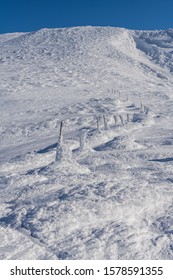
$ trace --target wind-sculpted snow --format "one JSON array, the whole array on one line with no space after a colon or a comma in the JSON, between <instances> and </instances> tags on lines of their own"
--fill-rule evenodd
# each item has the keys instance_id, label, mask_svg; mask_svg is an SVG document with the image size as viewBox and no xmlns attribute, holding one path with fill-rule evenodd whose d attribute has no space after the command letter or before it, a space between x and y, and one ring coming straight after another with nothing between
<instances>
[{"instance_id":1,"label":"wind-sculpted snow","mask_svg":"<svg viewBox=\"0 0 173 280\"><path fill-rule=\"evenodd\" d=\"M172 152L173 138L172 126L173 120L173 102L172 93L173 81L172 70L173 34L172 29L164 31L133 31L120 28L88 26L58 29L42 29L36 32L8 34L0 35L0 108L1 112L0 137L0 259L173 259L172 234L173 221L172 217L173 207L173 156ZM62 126L62 137L59 143L59 132L60 122ZM57 142L61 150L60 156L56 158L57 152Z\"/></svg>"},{"instance_id":2,"label":"wind-sculpted snow","mask_svg":"<svg viewBox=\"0 0 173 280\"><path fill-rule=\"evenodd\" d=\"M149 31L139 32L137 38L136 36L137 48L138 48L147 54L154 62L162 67L167 69L171 72L173 72L173 29L169 29L165 31Z\"/></svg>"}]
</instances>

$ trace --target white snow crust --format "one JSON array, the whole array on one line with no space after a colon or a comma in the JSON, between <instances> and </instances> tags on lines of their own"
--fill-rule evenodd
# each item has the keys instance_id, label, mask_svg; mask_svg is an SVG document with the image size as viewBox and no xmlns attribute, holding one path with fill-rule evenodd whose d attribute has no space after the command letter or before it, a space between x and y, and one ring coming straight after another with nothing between
<instances>
[{"instance_id":1,"label":"white snow crust","mask_svg":"<svg viewBox=\"0 0 173 280\"><path fill-rule=\"evenodd\" d=\"M173 259L173 29L149 31L129 30L121 28L84 26L58 29L42 29L35 32L0 35L0 188L0 259L169 259ZM56 160L60 121L63 121L63 139L61 145L61 160Z\"/></svg>"}]
</instances>

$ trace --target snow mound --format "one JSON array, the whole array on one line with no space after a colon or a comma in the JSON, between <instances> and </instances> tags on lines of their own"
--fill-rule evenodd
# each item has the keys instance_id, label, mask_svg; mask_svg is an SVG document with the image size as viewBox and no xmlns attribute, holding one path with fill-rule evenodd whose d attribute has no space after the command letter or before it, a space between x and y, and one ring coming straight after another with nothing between
<instances>
[{"instance_id":1,"label":"snow mound","mask_svg":"<svg viewBox=\"0 0 173 280\"><path fill-rule=\"evenodd\" d=\"M0 236L1 240L0 251L0 260L6 259L9 260L13 260L17 259L19 260L23 260L27 259L32 260L39 256L39 259L57 259L52 253L47 250L38 242L28 236L24 233L20 232L15 229L12 229L8 227L4 227L0 226ZM25 244L25 247L23 247L23 244Z\"/></svg>"},{"instance_id":2,"label":"snow mound","mask_svg":"<svg viewBox=\"0 0 173 280\"><path fill-rule=\"evenodd\" d=\"M95 148L96 151L102 151L114 149L121 150L130 150L141 149L142 147L143 146L135 142L135 140L134 136L129 135L127 136L118 136L113 138L112 140L105 143Z\"/></svg>"}]
</instances>

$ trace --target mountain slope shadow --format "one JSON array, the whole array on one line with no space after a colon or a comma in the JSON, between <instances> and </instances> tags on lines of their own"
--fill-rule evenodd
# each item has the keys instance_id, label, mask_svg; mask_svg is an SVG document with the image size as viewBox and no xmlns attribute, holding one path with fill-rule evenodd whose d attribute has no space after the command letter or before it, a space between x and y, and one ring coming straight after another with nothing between
<instances>
[{"instance_id":1,"label":"mountain slope shadow","mask_svg":"<svg viewBox=\"0 0 173 280\"><path fill-rule=\"evenodd\" d=\"M148 161L162 162L168 162L173 161L173 157L171 158L166 158L156 159L152 159Z\"/></svg>"},{"instance_id":2,"label":"mountain slope shadow","mask_svg":"<svg viewBox=\"0 0 173 280\"><path fill-rule=\"evenodd\" d=\"M53 149L57 147L57 143L53 143L55 144L52 144L44 148L37 151L37 153L42 154L46 153Z\"/></svg>"}]
</instances>

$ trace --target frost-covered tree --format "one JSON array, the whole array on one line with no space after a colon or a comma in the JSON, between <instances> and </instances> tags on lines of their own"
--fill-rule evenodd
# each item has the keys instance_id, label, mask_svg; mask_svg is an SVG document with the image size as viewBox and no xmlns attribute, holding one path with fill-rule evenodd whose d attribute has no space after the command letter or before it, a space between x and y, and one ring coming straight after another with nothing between
<instances>
[{"instance_id":1,"label":"frost-covered tree","mask_svg":"<svg viewBox=\"0 0 173 280\"><path fill-rule=\"evenodd\" d=\"M121 115L119 115L120 120L122 125L123 125L123 116Z\"/></svg>"},{"instance_id":2,"label":"frost-covered tree","mask_svg":"<svg viewBox=\"0 0 173 280\"><path fill-rule=\"evenodd\" d=\"M84 150L86 142L87 129L83 128L85 129L81 129L79 136L80 146L79 150L82 151Z\"/></svg>"},{"instance_id":3,"label":"frost-covered tree","mask_svg":"<svg viewBox=\"0 0 173 280\"><path fill-rule=\"evenodd\" d=\"M104 129L107 130L108 130L108 126L106 118L104 114L103 115Z\"/></svg>"},{"instance_id":4,"label":"frost-covered tree","mask_svg":"<svg viewBox=\"0 0 173 280\"><path fill-rule=\"evenodd\" d=\"M117 116L115 114L114 117L115 127L117 124Z\"/></svg>"},{"instance_id":5,"label":"frost-covered tree","mask_svg":"<svg viewBox=\"0 0 173 280\"><path fill-rule=\"evenodd\" d=\"M97 122L97 132L100 133L101 133L100 126L99 117L96 118Z\"/></svg>"},{"instance_id":6,"label":"frost-covered tree","mask_svg":"<svg viewBox=\"0 0 173 280\"><path fill-rule=\"evenodd\" d=\"M60 127L60 128L58 140L56 152L56 156L55 161L61 161L63 156L63 152L62 143L63 139L62 138L62 131L63 123L61 120Z\"/></svg>"}]
</instances>

